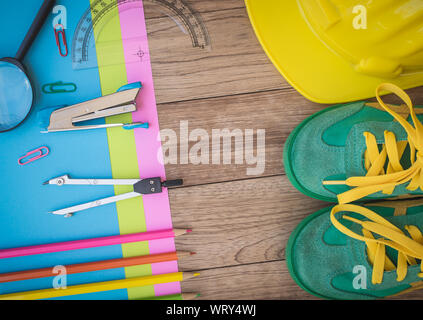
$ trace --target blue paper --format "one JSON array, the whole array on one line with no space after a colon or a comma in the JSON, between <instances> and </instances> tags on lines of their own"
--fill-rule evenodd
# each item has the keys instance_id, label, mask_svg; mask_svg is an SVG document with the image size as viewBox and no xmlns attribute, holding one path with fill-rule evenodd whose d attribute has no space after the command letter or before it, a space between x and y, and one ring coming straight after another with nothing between
<instances>
[{"instance_id":1,"label":"blue paper","mask_svg":"<svg viewBox=\"0 0 423 320\"><path fill-rule=\"evenodd\" d=\"M20 126L12 131L0 134L0 249L4 249L105 236L115 235L119 234L119 229L116 208L114 204L88 210L69 218L49 214L50 211L114 195L113 186L67 186L41 185L47 180L67 173L73 178L112 178L106 129L41 134L36 112L45 107L61 105L70 105L99 97L101 93L98 69L72 70L72 38L79 19L89 7L89 0L65 0L56 2L67 7L67 23L66 36L70 54L66 58L61 57L56 44L52 22L55 15L51 14L23 62L27 68L35 90L35 101L33 110L27 120ZM0 260L0 273L118 258L122 257L121 245L14 258ZM11 2L1 1L0 6L0 56L14 56L41 4L41 1L23 0ZM123 268L67 276L67 285L121 279L125 277ZM52 288L53 278L45 278L0 284L0 294L47 288ZM71 82L77 84L78 90L74 93L46 94L41 93L41 85L57 81ZM46 157L24 166L18 166L18 159L28 152L42 146L47 146L51 153ZM110 292L69 297L63 299L127 299L127 290L116 290Z\"/></svg>"}]
</instances>

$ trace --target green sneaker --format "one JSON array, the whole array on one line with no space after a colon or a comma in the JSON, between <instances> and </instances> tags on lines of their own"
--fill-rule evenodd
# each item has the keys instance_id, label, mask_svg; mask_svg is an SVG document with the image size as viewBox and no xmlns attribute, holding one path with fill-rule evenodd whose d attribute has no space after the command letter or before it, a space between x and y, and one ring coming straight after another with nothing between
<instances>
[{"instance_id":1,"label":"green sneaker","mask_svg":"<svg viewBox=\"0 0 423 320\"><path fill-rule=\"evenodd\" d=\"M360 199L373 200L410 195L421 195L423 188L423 175L421 171L423 167L423 127L415 114L423 114L423 107L413 108L411 100L403 90L392 84L381 84L376 90L377 103L356 102L334 106L323 110L306 119L291 133L284 147L284 165L288 178L296 188L308 196L326 201L345 203L356 201ZM380 97L381 91L394 93L404 101L405 105L397 106L385 104ZM406 120L411 115L410 122ZM410 125L411 119L414 126Z\"/></svg>"},{"instance_id":2,"label":"green sneaker","mask_svg":"<svg viewBox=\"0 0 423 320\"><path fill-rule=\"evenodd\" d=\"M386 201L370 203L364 207L351 204L339 205L321 210L311 215L301 222L291 235L287 244L286 259L289 271L294 280L301 288L318 297L329 299L376 299L396 295L418 289L423 287L423 273L420 264L423 257L423 199L416 200Z\"/></svg>"}]
</instances>

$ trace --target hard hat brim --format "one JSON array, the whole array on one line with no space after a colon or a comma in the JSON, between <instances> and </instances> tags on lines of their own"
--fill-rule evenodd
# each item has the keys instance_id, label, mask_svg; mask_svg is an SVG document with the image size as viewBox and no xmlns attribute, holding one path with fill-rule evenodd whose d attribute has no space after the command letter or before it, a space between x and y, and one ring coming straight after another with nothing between
<instances>
[{"instance_id":1,"label":"hard hat brim","mask_svg":"<svg viewBox=\"0 0 423 320\"><path fill-rule=\"evenodd\" d=\"M354 101L373 97L378 84L388 81L406 89L423 85L423 72L400 76L394 79L386 79L367 75L356 72L353 65L324 44L308 25L303 13L296 0L245 0L249 17L259 41L272 62L285 79L299 92L309 100L320 103L337 103ZM361 32L352 28L351 28L351 32Z\"/></svg>"}]
</instances>

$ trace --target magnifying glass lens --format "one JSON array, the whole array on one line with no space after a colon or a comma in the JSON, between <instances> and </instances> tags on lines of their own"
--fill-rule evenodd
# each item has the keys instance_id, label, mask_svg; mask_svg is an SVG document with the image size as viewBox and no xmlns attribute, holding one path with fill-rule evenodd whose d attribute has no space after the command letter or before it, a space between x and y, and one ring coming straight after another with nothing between
<instances>
[{"instance_id":1,"label":"magnifying glass lens","mask_svg":"<svg viewBox=\"0 0 423 320\"><path fill-rule=\"evenodd\" d=\"M23 70L15 64L5 61L0 61L0 132L9 130L17 126L25 119L31 108L33 100L33 93L31 84L27 76Z\"/></svg>"}]
</instances>

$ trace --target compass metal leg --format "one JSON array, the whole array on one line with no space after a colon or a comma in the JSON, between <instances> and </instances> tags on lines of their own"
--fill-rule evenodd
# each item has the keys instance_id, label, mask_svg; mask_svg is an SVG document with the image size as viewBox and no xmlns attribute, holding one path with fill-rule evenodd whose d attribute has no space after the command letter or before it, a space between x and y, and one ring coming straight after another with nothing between
<instances>
[{"instance_id":1,"label":"compass metal leg","mask_svg":"<svg viewBox=\"0 0 423 320\"><path fill-rule=\"evenodd\" d=\"M142 195L136 192L129 192L131 193L127 193L98 200L79 205L59 210L53 211L50 213L57 215L62 215L66 217L71 217L74 213L100 206L112 203L119 201L141 196Z\"/></svg>"}]
</instances>

